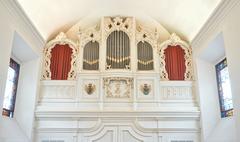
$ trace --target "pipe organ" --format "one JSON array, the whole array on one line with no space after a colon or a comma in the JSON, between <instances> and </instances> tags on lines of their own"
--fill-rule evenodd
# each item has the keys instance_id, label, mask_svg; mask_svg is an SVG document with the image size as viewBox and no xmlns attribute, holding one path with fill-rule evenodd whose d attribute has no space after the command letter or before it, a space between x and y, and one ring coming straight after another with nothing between
<instances>
[{"instance_id":1,"label":"pipe organ","mask_svg":"<svg viewBox=\"0 0 240 142\"><path fill-rule=\"evenodd\" d=\"M140 41L137 45L138 63L138 70L151 70L155 69L153 67L153 52L152 47L148 42L144 42Z\"/></svg>"},{"instance_id":2,"label":"pipe organ","mask_svg":"<svg viewBox=\"0 0 240 142\"><path fill-rule=\"evenodd\" d=\"M107 69L130 69L130 41L128 35L122 31L114 31L108 36L107 41L107 54L106 59Z\"/></svg>"},{"instance_id":3,"label":"pipe organ","mask_svg":"<svg viewBox=\"0 0 240 142\"><path fill-rule=\"evenodd\" d=\"M55 141L64 142L141 142L199 142L199 120L200 114L195 95L194 86L191 48L188 43L182 40L175 34L170 34L160 26L145 25L137 20L133 17L103 17L99 23L94 26L82 28L81 25L75 24L67 33L61 33L52 40L47 43L44 49L43 66L42 78L40 82L40 91L36 108L35 134L35 142L51 142ZM51 80L51 72L50 67L51 61L55 59L51 54L51 50L58 45L68 45L72 52L70 65L71 67L66 80ZM171 80L167 71L173 68L165 61L172 60L171 56L166 57L165 50L170 47L182 48L181 57L183 57L184 73L180 68L175 71L181 70L183 80Z\"/></svg>"},{"instance_id":4,"label":"pipe organ","mask_svg":"<svg viewBox=\"0 0 240 142\"><path fill-rule=\"evenodd\" d=\"M83 69L86 70L98 70L99 68L99 43L95 41L96 42L90 41L84 46L83 57Z\"/></svg>"}]
</instances>

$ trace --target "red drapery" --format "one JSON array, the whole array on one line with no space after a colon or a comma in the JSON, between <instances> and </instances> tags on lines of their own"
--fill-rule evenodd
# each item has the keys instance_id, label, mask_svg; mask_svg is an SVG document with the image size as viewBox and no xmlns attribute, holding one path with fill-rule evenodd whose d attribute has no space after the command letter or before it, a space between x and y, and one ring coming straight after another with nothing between
<instances>
[{"instance_id":1,"label":"red drapery","mask_svg":"<svg viewBox=\"0 0 240 142\"><path fill-rule=\"evenodd\" d=\"M165 52L165 61L166 65L165 67L168 74L169 81L170 80L184 80L184 74L186 70L185 61L184 54L185 56L184 50L178 45L176 46L168 46L168 48L166 48L164 54Z\"/></svg>"},{"instance_id":2,"label":"red drapery","mask_svg":"<svg viewBox=\"0 0 240 142\"><path fill-rule=\"evenodd\" d=\"M51 79L54 80L67 80L69 71L70 71L71 67L71 61L72 49L67 44L65 45L60 45L56 44L54 48L52 48L51 53L51 57L50 61L51 61L50 67L51 73Z\"/></svg>"}]
</instances>

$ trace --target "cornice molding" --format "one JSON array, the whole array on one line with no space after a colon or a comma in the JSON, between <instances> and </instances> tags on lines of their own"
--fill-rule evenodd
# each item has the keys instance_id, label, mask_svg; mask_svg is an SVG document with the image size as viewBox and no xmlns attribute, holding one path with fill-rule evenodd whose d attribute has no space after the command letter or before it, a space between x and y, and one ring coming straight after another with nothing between
<instances>
[{"instance_id":1,"label":"cornice molding","mask_svg":"<svg viewBox=\"0 0 240 142\"><path fill-rule=\"evenodd\" d=\"M64 110L58 111L53 111L47 110L49 111L36 111L35 114L36 118L39 119L43 119L62 118L67 119L72 118L70 119L87 118L121 118L138 118L142 117L147 118L153 118L157 120L159 119L160 120L168 118L169 119L174 119L195 120L199 120L200 115L200 111L196 110L186 110L166 111L119 111L73 111L75 110L69 111L62 111Z\"/></svg>"},{"instance_id":2,"label":"cornice molding","mask_svg":"<svg viewBox=\"0 0 240 142\"><path fill-rule=\"evenodd\" d=\"M22 29L26 32L28 32L33 35L34 42L36 43L38 47L44 47L45 41L44 39L33 24L27 16L20 5L16 0L0 0L0 3L6 8L8 13L12 16L11 19L14 23L20 24L24 29Z\"/></svg>"},{"instance_id":3,"label":"cornice molding","mask_svg":"<svg viewBox=\"0 0 240 142\"><path fill-rule=\"evenodd\" d=\"M230 13L231 9L240 3L240 1L238 0L222 0L218 6L216 7L214 11L202 27L199 31L198 33L192 41L191 43L192 47L197 47L201 45L201 43L209 37L208 35L210 35L223 21L226 16Z\"/></svg>"},{"instance_id":4,"label":"cornice molding","mask_svg":"<svg viewBox=\"0 0 240 142\"><path fill-rule=\"evenodd\" d=\"M96 119L91 119L91 121L95 121L95 124L87 127L81 126L72 127L72 125L65 125L65 127L54 127L54 126L50 128L43 125L43 127L39 126L34 129L35 132L53 133L86 133L91 134L93 131L93 133L98 132L98 133L104 129L104 127L113 126L128 126L136 132L139 133L150 133L154 132L167 133L198 133L200 132L200 128L198 126L192 127L180 127L182 128L176 127L171 127L167 128L165 127L161 127L161 126L157 128L155 127L145 127L138 122L144 121L146 120L139 120L135 118L128 118L124 119L120 118L116 119L100 118ZM167 120L153 120L145 119L148 121L160 123L161 123ZM68 122L70 121L79 123L80 122L84 122L86 121L81 119L79 120L68 120ZM180 120L172 120L171 119L172 123L182 121ZM112 123L107 123L110 122Z\"/></svg>"},{"instance_id":5,"label":"cornice molding","mask_svg":"<svg viewBox=\"0 0 240 142\"><path fill-rule=\"evenodd\" d=\"M138 129L142 132L151 132L168 133L199 133L200 131L200 129L194 128L155 128L149 129L151 128L147 129L137 128ZM86 132L86 130L84 132L84 129L78 128L35 128L34 131L40 133L73 133ZM92 131L88 129L87 129L88 131ZM108 126L107 124L106 126Z\"/></svg>"}]
</instances>

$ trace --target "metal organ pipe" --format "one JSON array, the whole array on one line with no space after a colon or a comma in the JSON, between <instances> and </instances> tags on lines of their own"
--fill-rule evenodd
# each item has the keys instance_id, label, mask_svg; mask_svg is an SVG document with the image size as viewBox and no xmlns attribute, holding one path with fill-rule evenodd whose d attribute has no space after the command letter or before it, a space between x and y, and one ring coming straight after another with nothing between
<instances>
[{"instance_id":1,"label":"metal organ pipe","mask_svg":"<svg viewBox=\"0 0 240 142\"><path fill-rule=\"evenodd\" d=\"M111 33L107 39L107 64L109 67L110 65L112 69L125 69L127 64L128 66L129 64L129 49L130 47L128 35L122 31L115 31Z\"/></svg>"},{"instance_id":2,"label":"metal organ pipe","mask_svg":"<svg viewBox=\"0 0 240 142\"><path fill-rule=\"evenodd\" d=\"M98 70L99 66L99 43L95 41L96 42L91 41L89 42L84 46L83 59L83 69L88 70Z\"/></svg>"},{"instance_id":3,"label":"metal organ pipe","mask_svg":"<svg viewBox=\"0 0 240 142\"><path fill-rule=\"evenodd\" d=\"M138 53L138 70L152 70L153 68L153 52L152 47L149 43L145 41L145 42L140 41L137 45Z\"/></svg>"},{"instance_id":4,"label":"metal organ pipe","mask_svg":"<svg viewBox=\"0 0 240 142\"><path fill-rule=\"evenodd\" d=\"M106 61L108 68L106 69L125 69L129 66L130 62L130 41L128 36L125 32L121 31L114 31L108 36L106 44L107 47L106 52L107 56L106 57ZM88 70L98 70L99 66L99 43L95 41L90 41L84 46L83 65L83 69ZM153 51L152 47L148 42L144 41L144 42L140 41L137 45L137 48L138 70L153 70Z\"/></svg>"}]
</instances>

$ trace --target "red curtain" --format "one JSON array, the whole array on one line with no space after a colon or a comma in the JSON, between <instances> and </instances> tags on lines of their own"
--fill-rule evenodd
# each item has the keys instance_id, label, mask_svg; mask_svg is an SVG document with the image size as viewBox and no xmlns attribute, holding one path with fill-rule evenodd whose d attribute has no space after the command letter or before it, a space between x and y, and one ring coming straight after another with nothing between
<instances>
[{"instance_id":1,"label":"red curtain","mask_svg":"<svg viewBox=\"0 0 240 142\"><path fill-rule=\"evenodd\" d=\"M71 67L71 61L72 49L67 44L65 45L60 45L56 44L54 48L52 48L51 53L51 62L50 66L51 74L51 79L54 80L67 80L69 71L70 71Z\"/></svg>"},{"instance_id":2,"label":"red curtain","mask_svg":"<svg viewBox=\"0 0 240 142\"><path fill-rule=\"evenodd\" d=\"M184 80L184 74L186 70L185 61L184 54L185 56L184 50L178 45L176 46L168 46L168 48L166 48L164 54L165 52L165 61L166 65L165 67L168 74L169 81L170 80Z\"/></svg>"}]
</instances>

